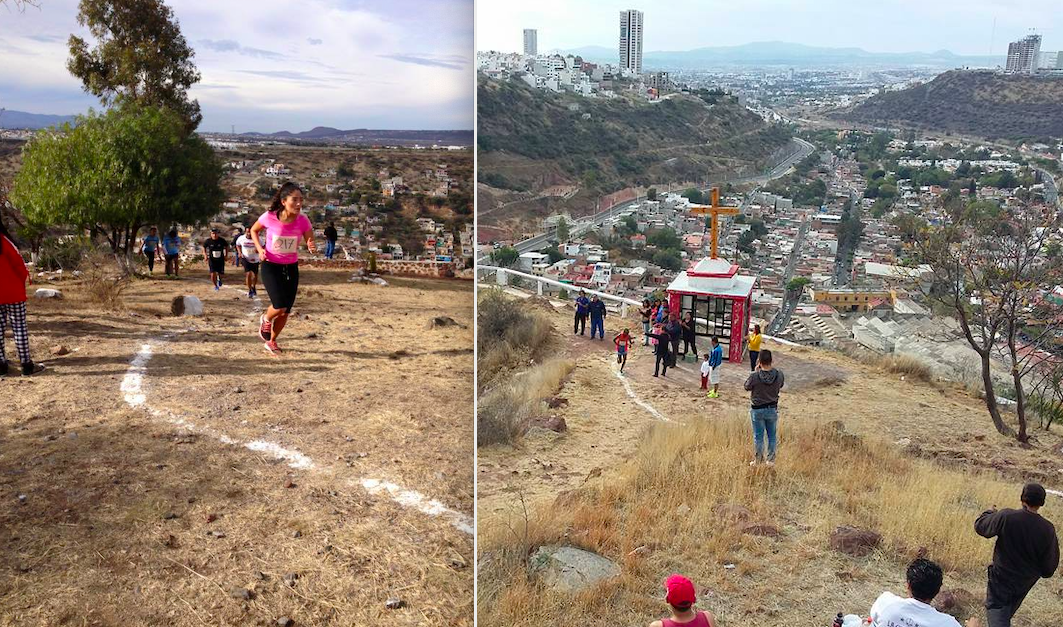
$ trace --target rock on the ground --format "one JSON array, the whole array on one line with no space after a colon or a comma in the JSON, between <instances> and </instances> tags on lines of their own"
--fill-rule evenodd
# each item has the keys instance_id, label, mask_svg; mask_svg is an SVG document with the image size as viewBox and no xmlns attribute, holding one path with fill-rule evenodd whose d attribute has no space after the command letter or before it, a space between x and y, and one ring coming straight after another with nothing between
<instances>
[{"instance_id":1,"label":"rock on the ground","mask_svg":"<svg viewBox=\"0 0 1063 627\"><path fill-rule=\"evenodd\" d=\"M760 523L752 523L742 526L742 532L744 534L774 538L780 538L782 535L781 531L776 527L772 525Z\"/></svg>"},{"instance_id":2,"label":"rock on the ground","mask_svg":"<svg viewBox=\"0 0 1063 627\"><path fill-rule=\"evenodd\" d=\"M982 605L982 600L972 593L964 589L958 588L941 591L934 600L933 605L937 610L951 615L959 619L966 617L976 608Z\"/></svg>"},{"instance_id":3,"label":"rock on the ground","mask_svg":"<svg viewBox=\"0 0 1063 627\"><path fill-rule=\"evenodd\" d=\"M63 356L69 354L70 350L67 346L63 345L57 345L51 348L51 354L55 356Z\"/></svg>"},{"instance_id":4,"label":"rock on the ground","mask_svg":"<svg viewBox=\"0 0 1063 627\"><path fill-rule=\"evenodd\" d=\"M277 619L276 623L278 627L294 627L294 622L291 618L287 617L281 617Z\"/></svg>"},{"instance_id":5,"label":"rock on the ground","mask_svg":"<svg viewBox=\"0 0 1063 627\"><path fill-rule=\"evenodd\" d=\"M602 581L620 575L620 568L615 562L596 554L569 546L542 546L531 556L530 567L533 573L538 576L545 585L556 590L568 592L575 592Z\"/></svg>"},{"instance_id":6,"label":"rock on the ground","mask_svg":"<svg viewBox=\"0 0 1063 627\"><path fill-rule=\"evenodd\" d=\"M874 531L847 526L840 526L831 533L829 544L832 549L856 557L866 556L876 549L882 543L882 536Z\"/></svg>"},{"instance_id":7,"label":"rock on the ground","mask_svg":"<svg viewBox=\"0 0 1063 627\"><path fill-rule=\"evenodd\" d=\"M405 601L396 597L393 597L386 600L385 606L387 609L392 610L403 608L406 604Z\"/></svg>"},{"instance_id":8,"label":"rock on the ground","mask_svg":"<svg viewBox=\"0 0 1063 627\"><path fill-rule=\"evenodd\" d=\"M230 590L230 594L233 598L242 600L247 601L253 600L255 596L253 592L247 589L239 587L235 587Z\"/></svg>"},{"instance_id":9,"label":"rock on the ground","mask_svg":"<svg viewBox=\"0 0 1063 627\"><path fill-rule=\"evenodd\" d=\"M528 427L538 427L543 429L547 429L556 433L561 433L567 431L567 424L564 418L553 416L555 417L543 418L534 418L529 421Z\"/></svg>"},{"instance_id":10,"label":"rock on the ground","mask_svg":"<svg viewBox=\"0 0 1063 627\"><path fill-rule=\"evenodd\" d=\"M452 318L447 316L434 317L431 323L432 328L455 326L463 326L458 323Z\"/></svg>"},{"instance_id":11,"label":"rock on the ground","mask_svg":"<svg viewBox=\"0 0 1063 627\"><path fill-rule=\"evenodd\" d=\"M198 297L189 295L180 295L174 297L171 303L171 313L175 316L202 316L204 311L202 302Z\"/></svg>"},{"instance_id":12,"label":"rock on the ground","mask_svg":"<svg viewBox=\"0 0 1063 627\"><path fill-rule=\"evenodd\" d=\"M60 290L47 288L38 288L34 294L34 298L55 299L62 299L63 295Z\"/></svg>"},{"instance_id":13,"label":"rock on the ground","mask_svg":"<svg viewBox=\"0 0 1063 627\"><path fill-rule=\"evenodd\" d=\"M738 504L728 503L722 503L713 508L714 514L719 518L730 521L743 523L749 520L753 517L752 512L747 508Z\"/></svg>"}]
</instances>

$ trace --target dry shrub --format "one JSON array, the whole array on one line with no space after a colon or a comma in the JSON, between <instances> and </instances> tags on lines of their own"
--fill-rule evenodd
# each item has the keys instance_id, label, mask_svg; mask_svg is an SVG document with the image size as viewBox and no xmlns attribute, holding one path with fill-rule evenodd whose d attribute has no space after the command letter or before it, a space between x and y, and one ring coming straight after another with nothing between
<instances>
[{"instance_id":1,"label":"dry shrub","mask_svg":"<svg viewBox=\"0 0 1063 627\"><path fill-rule=\"evenodd\" d=\"M82 263L85 280L85 289L90 301L106 310L117 311L124 308L124 295L131 285L131 277L127 268L118 262L113 254L98 252L88 255Z\"/></svg>"},{"instance_id":2,"label":"dry shrub","mask_svg":"<svg viewBox=\"0 0 1063 627\"><path fill-rule=\"evenodd\" d=\"M723 613L723 620L765 611L756 599L768 593L785 613L763 624L802 624L810 624L838 608L866 609L885 584L881 576L896 580L907 559L921 546L951 574L976 578L990 558L992 545L973 533L972 522L986 506L1014 501L1014 488L989 475L942 469L929 461L907 458L891 443L863 439L838 428L800 423L797 416L782 415L778 463L774 470L750 469L751 437L747 414L739 412L685 425L660 425L650 431L634 459L599 487L587 487L551 507L527 513L496 514L479 519L478 551L489 558L479 574L480 625L643 624L664 609L658 600L660 580L670 572L682 572L712 594L709 607ZM523 556L540 544L568 543L603 555L620 563L623 574L595 594L566 595L543 589L528 573ZM829 533L841 524L876 530L884 537L883 547L859 566L866 579L859 588L836 585L831 574L850 560L828 549ZM743 534L741 524L721 516L718 507L733 504L749 509L750 521L775 526L784 532L780 541ZM628 553L642 545L654 547L648 557L634 558ZM794 583L822 581L824 586L803 587ZM722 564L736 564L734 571L723 569Z\"/></svg>"},{"instance_id":3,"label":"dry shrub","mask_svg":"<svg viewBox=\"0 0 1063 627\"><path fill-rule=\"evenodd\" d=\"M530 308L520 300L505 296L499 289L482 289L479 294L477 315L478 371L478 385L481 391L487 388L502 375L525 366L543 356L553 342L553 329L549 319Z\"/></svg>"},{"instance_id":4,"label":"dry shrub","mask_svg":"<svg viewBox=\"0 0 1063 627\"><path fill-rule=\"evenodd\" d=\"M480 396L478 405L477 440L478 445L486 445L510 443L518 437L528 419L541 415L545 410L545 399L553 395L575 366L571 360L554 359L518 374L506 382L496 386Z\"/></svg>"},{"instance_id":5,"label":"dry shrub","mask_svg":"<svg viewBox=\"0 0 1063 627\"><path fill-rule=\"evenodd\" d=\"M930 382L934 381L934 376L932 371L924 362L913 356L901 354L894 354L883 357L880 362L882 367L889 372L899 374L925 382Z\"/></svg>"}]
</instances>

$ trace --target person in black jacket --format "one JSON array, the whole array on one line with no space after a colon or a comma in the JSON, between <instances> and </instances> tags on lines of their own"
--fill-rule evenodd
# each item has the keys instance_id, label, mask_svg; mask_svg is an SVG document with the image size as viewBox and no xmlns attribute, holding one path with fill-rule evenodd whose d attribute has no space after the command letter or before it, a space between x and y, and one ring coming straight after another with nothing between
<instances>
[{"instance_id":1,"label":"person in black jacket","mask_svg":"<svg viewBox=\"0 0 1063 627\"><path fill-rule=\"evenodd\" d=\"M647 337L658 340L654 349L655 359L655 368L654 377L665 376L670 363L670 349L671 337L666 330L661 329L659 333L646 333ZM663 372L660 371L663 362Z\"/></svg>"},{"instance_id":2,"label":"person in black jacket","mask_svg":"<svg viewBox=\"0 0 1063 627\"><path fill-rule=\"evenodd\" d=\"M669 358L669 367L676 367L676 359L679 349L679 345L682 335L682 326L677 312L672 312L669 317L663 328L669 335L671 344Z\"/></svg>"},{"instance_id":3,"label":"person in black jacket","mask_svg":"<svg viewBox=\"0 0 1063 627\"><path fill-rule=\"evenodd\" d=\"M324 230L324 236L326 240L326 246L325 255L326 259L332 259L335 251L336 243L338 239L338 232L334 225L331 221L328 226Z\"/></svg>"},{"instance_id":4,"label":"person in black jacket","mask_svg":"<svg viewBox=\"0 0 1063 627\"><path fill-rule=\"evenodd\" d=\"M696 360L698 357L698 352L696 347L695 322L694 317L692 312L688 311L683 319L680 321L682 330L683 350L682 354L685 357L688 352L692 351Z\"/></svg>"},{"instance_id":5,"label":"person in black jacket","mask_svg":"<svg viewBox=\"0 0 1063 627\"><path fill-rule=\"evenodd\" d=\"M588 308L591 322L591 339L594 339L596 330L597 330L599 339L604 341L604 319L606 315L606 307L604 302L595 294L593 296Z\"/></svg>"},{"instance_id":6,"label":"person in black jacket","mask_svg":"<svg viewBox=\"0 0 1063 627\"><path fill-rule=\"evenodd\" d=\"M986 538L997 538L994 549L992 565L988 568L987 592L985 604L989 627L1009 627L1014 614L1039 578L1050 578L1057 570L1060 554L1058 538L1053 524L1038 514L1046 499L1046 490L1038 483L1029 483L1024 486L1021 496L1022 509L991 509L982 513L975 522L975 532Z\"/></svg>"}]
</instances>

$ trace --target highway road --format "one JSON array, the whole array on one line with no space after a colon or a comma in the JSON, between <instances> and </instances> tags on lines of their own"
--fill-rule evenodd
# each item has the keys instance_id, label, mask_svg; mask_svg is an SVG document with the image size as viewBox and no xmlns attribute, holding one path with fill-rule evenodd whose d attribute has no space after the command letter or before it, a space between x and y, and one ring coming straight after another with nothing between
<instances>
[{"instance_id":1,"label":"highway road","mask_svg":"<svg viewBox=\"0 0 1063 627\"><path fill-rule=\"evenodd\" d=\"M794 137L794 141L797 145L797 150L781 161L766 174L743 177L714 182L712 186L720 186L728 184L736 184L755 183L761 185L766 183L785 174L792 166L813 153L815 149L814 145L802 139ZM579 235L596 227L611 219L623 214L643 201L643 196L621 204L595 214L588 219L581 220L578 224L570 226L570 235ZM554 237L554 233L550 231L522 241L513 246L519 253L534 252L549 247ZM486 263L490 258L482 257L479 263Z\"/></svg>"},{"instance_id":2,"label":"highway road","mask_svg":"<svg viewBox=\"0 0 1063 627\"><path fill-rule=\"evenodd\" d=\"M777 335L787 326L800 300L801 291L792 292L786 290L783 304L779 311L768 326L766 333L770 335ZM810 219L806 217L800 228L785 271L782 280L782 285L786 285L793 277L800 254L800 249L810 224Z\"/></svg>"}]
</instances>

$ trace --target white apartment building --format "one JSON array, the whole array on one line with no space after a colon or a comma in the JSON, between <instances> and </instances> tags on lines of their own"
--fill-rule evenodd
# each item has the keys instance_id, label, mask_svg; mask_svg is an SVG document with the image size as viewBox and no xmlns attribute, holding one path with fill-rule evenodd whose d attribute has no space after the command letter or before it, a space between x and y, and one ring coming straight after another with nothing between
<instances>
[{"instance_id":1,"label":"white apartment building","mask_svg":"<svg viewBox=\"0 0 1063 627\"><path fill-rule=\"evenodd\" d=\"M523 55L532 57L537 56L537 29L523 29Z\"/></svg>"},{"instance_id":2,"label":"white apartment building","mask_svg":"<svg viewBox=\"0 0 1063 627\"><path fill-rule=\"evenodd\" d=\"M1031 73L1037 70L1040 59L1041 35L1033 34L1009 44L1006 66L1006 71L1011 72Z\"/></svg>"},{"instance_id":3,"label":"white apartment building","mask_svg":"<svg viewBox=\"0 0 1063 627\"><path fill-rule=\"evenodd\" d=\"M642 71L643 49L643 12L636 10L626 10L620 12L620 27L619 50L621 72L625 71L640 75Z\"/></svg>"}]
</instances>

